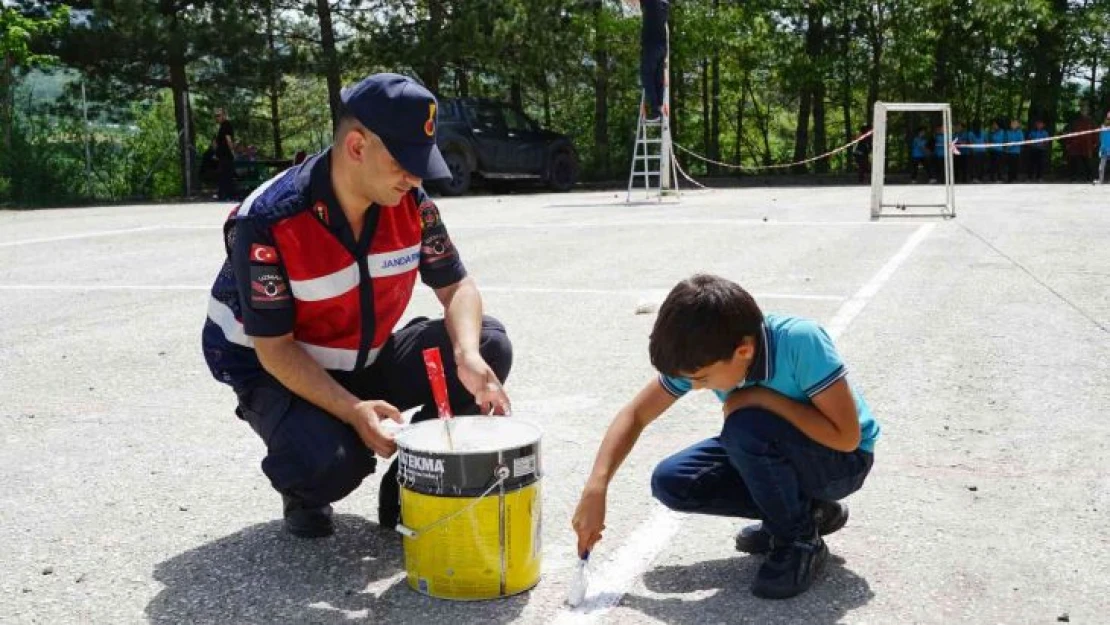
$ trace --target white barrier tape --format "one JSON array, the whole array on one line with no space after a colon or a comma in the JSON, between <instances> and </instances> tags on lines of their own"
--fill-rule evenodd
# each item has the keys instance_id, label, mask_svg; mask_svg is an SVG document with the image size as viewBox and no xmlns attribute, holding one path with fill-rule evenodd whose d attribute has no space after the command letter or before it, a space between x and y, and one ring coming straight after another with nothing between
<instances>
[{"instance_id":1,"label":"white barrier tape","mask_svg":"<svg viewBox=\"0 0 1110 625\"><path fill-rule=\"evenodd\" d=\"M710 188L700 183L695 180L684 171L681 166L676 159L672 154L672 158L674 158L675 166L678 171L686 180L700 188L704 189L708 189Z\"/></svg>"},{"instance_id":2,"label":"white barrier tape","mask_svg":"<svg viewBox=\"0 0 1110 625\"><path fill-rule=\"evenodd\" d=\"M789 163L763 166L748 166L726 163L710 159L687 148L675 142L674 146L700 160L720 166L747 171L752 171L787 168L810 163L833 155L848 149L872 135L873 131L867 133L844 145L823 154L803 160ZM1055 136L1013 142L997 143L978 143L974 144L962 143L957 139L951 140L951 148L954 154L959 154L959 149L980 149L1001 148L1045 143L1109 131L1107 126L1093 129L1073 132ZM682 172L685 177L690 180L689 176Z\"/></svg>"},{"instance_id":3,"label":"white barrier tape","mask_svg":"<svg viewBox=\"0 0 1110 625\"><path fill-rule=\"evenodd\" d=\"M959 143L959 139L955 139L951 142L955 148L998 148L1037 144L1043 143L1091 134L1100 133L1104 131L1110 132L1110 127L1102 127L1083 131L1078 131L1057 136L1011 142L999 143L979 143L975 144Z\"/></svg>"},{"instance_id":4,"label":"white barrier tape","mask_svg":"<svg viewBox=\"0 0 1110 625\"><path fill-rule=\"evenodd\" d=\"M860 136L854 140L829 152L803 160L790 163L761 166L746 166L727 163L716 161L692 151L679 144L674 143L675 147L703 161L720 166L747 171L752 171L772 169L788 168L806 164L823 159L848 149L867 138L873 134L873 130Z\"/></svg>"}]
</instances>

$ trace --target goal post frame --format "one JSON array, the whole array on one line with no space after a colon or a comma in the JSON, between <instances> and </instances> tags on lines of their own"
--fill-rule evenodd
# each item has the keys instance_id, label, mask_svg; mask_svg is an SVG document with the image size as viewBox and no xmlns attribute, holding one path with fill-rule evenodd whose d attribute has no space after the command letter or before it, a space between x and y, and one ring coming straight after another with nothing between
<instances>
[{"instance_id":1,"label":"goal post frame","mask_svg":"<svg viewBox=\"0 0 1110 625\"><path fill-rule=\"evenodd\" d=\"M883 208L890 207L904 208L909 207L934 208L940 209L937 213L929 213L897 214L901 216L927 217L932 216L951 218L956 216L954 184L954 170L951 144L953 139L951 106L947 103L890 103L878 101L874 104L873 117L871 196L871 219L876 220L883 216ZM946 147L943 152L944 161L945 204L883 204L886 156L887 112L941 112ZM890 212L884 216L894 216Z\"/></svg>"}]
</instances>

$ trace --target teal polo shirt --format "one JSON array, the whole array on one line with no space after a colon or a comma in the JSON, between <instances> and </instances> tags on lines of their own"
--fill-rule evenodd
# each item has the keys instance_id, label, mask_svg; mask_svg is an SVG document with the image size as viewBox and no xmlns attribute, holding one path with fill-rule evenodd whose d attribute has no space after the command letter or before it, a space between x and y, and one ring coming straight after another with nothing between
<instances>
[{"instance_id":1,"label":"teal polo shirt","mask_svg":"<svg viewBox=\"0 0 1110 625\"><path fill-rule=\"evenodd\" d=\"M768 314L756 339L756 355L749 369L747 378L738 388L760 385L801 403L812 405L812 399L848 373L829 334L814 321L794 316ZM881 430L864 399L849 382L856 407L861 429L860 449L871 453ZM659 380L664 389L674 397L680 398L692 389L692 384L688 378L660 375ZM724 402L729 393L713 390L719 399Z\"/></svg>"}]
</instances>

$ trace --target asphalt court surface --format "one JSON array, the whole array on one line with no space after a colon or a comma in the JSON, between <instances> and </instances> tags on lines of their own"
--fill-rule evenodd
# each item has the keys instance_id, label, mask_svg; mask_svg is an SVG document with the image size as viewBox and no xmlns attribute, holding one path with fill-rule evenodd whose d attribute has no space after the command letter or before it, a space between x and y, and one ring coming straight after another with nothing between
<instances>
[{"instance_id":1,"label":"asphalt court surface","mask_svg":"<svg viewBox=\"0 0 1110 625\"><path fill-rule=\"evenodd\" d=\"M223 258L220 225L230 205L202 204L0 212L0 614L0 622L315 623L381 622L954 623L1099 622L1110 609L1110 546L1104 517L1110 508L1110 393L1104 383L1110 373L1110 192L1088 186L992 185L957 189L958 219L868 219L869 188L732 189L686 193L677 204L623 204L623 192L441 199L444 219L484 295L487 312L505 322L516 351L509 384L515 415L542 425L544 578L530 593L494 602L454 603L417 595L405 585L400 537L376 527L377 474L337 507L338 534L318 542L295 541L280 531L280 502L259 469L263 444L233 415L233 394L209 376L198 346L209 286ZM584 608L571 612L562 603L576 558L569 521L601 436L613 413L653 375L645 352L653 315L635 313L695 270L724 274L750 289L765 310L810 316L831 328L851 372L883 427L874 470L863 490L850 498L852 520L828 541L833 557L822 579L806 595L782 603L754 599L747 588L760 560L733 552L732 535L743 521L668 514L650 499L648 479L656 461L720 429L719 407L707 393L689 396L648 429L611 486L605 539L595 553L594 580ZM407 316L438 313L432 292L420 286ZM899 187L892 194L940 194L940 188Z\"/></svg>"}]
</instances>

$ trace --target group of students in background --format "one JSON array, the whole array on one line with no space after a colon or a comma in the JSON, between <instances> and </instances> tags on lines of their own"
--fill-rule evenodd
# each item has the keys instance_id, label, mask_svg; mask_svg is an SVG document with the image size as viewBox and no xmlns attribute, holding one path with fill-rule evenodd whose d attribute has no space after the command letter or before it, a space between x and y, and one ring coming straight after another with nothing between
<instances>
[{"instance_id":1,"label":"group of students in background","mask_svg":"<svg viewBox=\"0 0 1110 625\"><path fill-rule=\"evenodd\" d=\"M1049 170L1051 149L1056 140L1025 144L1019 142L1048 139L1050 135L1043 121L1035 120L1032 128L1026 133L1018 119L1000 119L992 120L987 129L977 120L968 126L962 123L954 123L953 132L956 151L953 155L954 182L958 183L1003 182L1016 183L1024 170L1026 182L1042 181ZM1102 184L1110 155L1110 112L1107 112L1100 132L1062 139L1070 180L1086 182L1092 180L1092 157L1098 157L1098 177L1094 179L1094 184ZM919 128L911 143L911 182L917 184L919 173L923 173L922 180L931 183L945 182L944 152L950 148L942 125L937 125L931 134L925 126ZM1080 132L1096 129L1089 117L1082 113L1068 128L1068 132Z\"/></svg>"}]
</instances>

